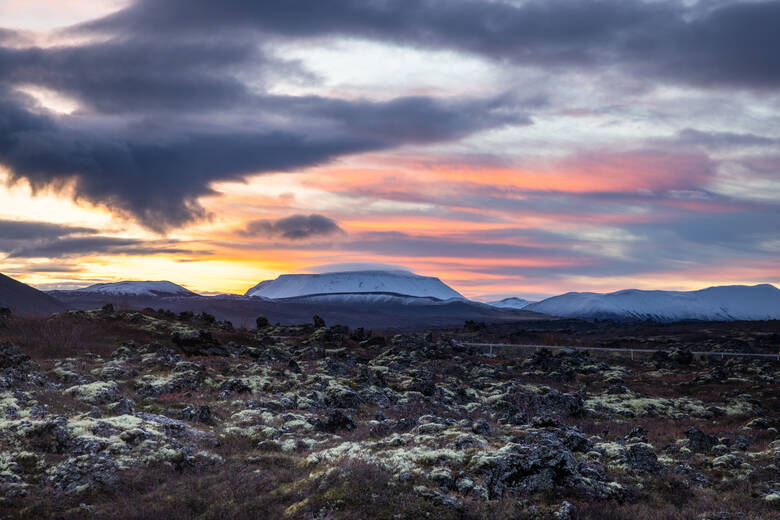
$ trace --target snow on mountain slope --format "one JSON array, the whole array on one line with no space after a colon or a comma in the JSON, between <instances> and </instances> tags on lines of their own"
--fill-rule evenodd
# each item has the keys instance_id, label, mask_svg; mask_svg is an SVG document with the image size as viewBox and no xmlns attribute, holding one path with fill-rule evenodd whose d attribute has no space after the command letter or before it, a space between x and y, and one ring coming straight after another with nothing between
<instances>
[{"instance_id":1,"label":"snow on mountain slope","mask_svg":"<svg viewBox=\"0 0 780 520\"><path fill-rule=\"evenodd\" d=\"M678 291L647 291L631 289L606 294L596 293L569 293L549 298L540 302L529 305L524 309L562 317L651 319L659 321L696 320L716 321L780 319L780 289L768 284L753 286L718 286L695 291L684 292Z\"/></svg>"},{"instance_id":2,"label":"snow on mountain slope","mask_svg":"<svg viewBox=\"0 0 780 520\"><path fill-rule=\"evenodd\" d=\"M435 305L445 303L451 300L445 300L429 297L409 296L386 293L337 293L333 294L319 294L297 297L289 301L312 303L334 304L381 305L385 304L390 305Z\"/></svg>"},{"instance_id":3,"label":"snow on mountain slope","mask_svg":"<svg viewBox=\"0 0 780 520\"><path fill-rule=\"evenodd\" d=\"M151 296L194 296L197 294L188 290L181 286L168 281L124 281L112 283L101 283L74 290L80 292L98 293L116 295Z\"/></svg>"},{"instance_id":4,"label":"snow on mountain slope","mask_svg":"<svg viewBox=\"0 0 780 520\"><path fill-rule=\"evenodd\" d=\"M514 297L511 297L500 300L487 302L487 304L492 306L501 308L522 309L536 302L527 300L522 298Z\"/></svg>"},{"instance_id":5,"label":"snow on mountain slope","mask_svg":"<svg viewBox=\"0 0 780 520\"><path fill-rule=\"evenodd\" d=\"M436 298L442 300L464 297L446 285L437 278L420 276L407 271L395 270L368 270L364 271L338 272L318 274L295 274L281 275L274 280L264 281L247 291L246 296L271 298L275 299L327 294L384 293L407 296Z\"/></svg>"}]
</instances>

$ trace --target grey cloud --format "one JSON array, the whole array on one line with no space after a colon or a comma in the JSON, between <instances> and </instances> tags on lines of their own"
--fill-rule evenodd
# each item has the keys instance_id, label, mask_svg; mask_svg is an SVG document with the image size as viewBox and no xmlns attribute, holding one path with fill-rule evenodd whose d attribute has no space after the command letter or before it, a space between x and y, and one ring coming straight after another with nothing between
<instances>
[{"instance_id":1,"label":"grey cloud","mask_svg":"<svg viewBox=\"0 0 780 520\"><path fill-rule=\"evenodd\" d=\"M728 85L764 88L780 84L780 55L775 51L780 43L780 1L702 3L688 7L680 1L628 2L617 0L534 0L518 3L465 0L388 0L377 2L358 0L289 0L285 2L249 2L230 0L216 4L208 1L172 0L141 0L124 10L75 29L81 31L118 31L130 34L150 34L173 30L192 35L207 30L255 31L290 38L337 36L359 37L424 47L457 49L519 64L587 67L620 65L625 68L703 86Z\"/></svg>"},{"instance_id":2,"label":"grey cloud","mask_svg":"<svg viewBox=\"0 0 780 520\"><path fill-rule=\"evenodd\" d=\"M260 66L267 65L264 57L249 44L225 41L196 43L170 41L164 42L129 38L76 46L64 46L49 48L0 48L0 70L5 74L0 83L27 84L38 84L64 93L79 100L83 105L100 112L120 112L152 109L168 111L191 107L198 102L214 109L246 104L250 96L245 86L230 73L230 67L251 62Z\"/></svg>"},{"instance_id":3,"label":"grey cloud","mask_svg":"<svg viewBox=\"0 0 780 520\"><path fill-rule=\"evenodd\" d=\"M85 272L83 268L77 265L71 265L60 262L54 263L28 263L21 267L11 268L6 268L2 271L6 274L19 274L24 275L30 273L80 273Z\"/></svg>"},{"instance_id":4,"label":"grey cloud","mask_svg":"<svg viewBox=\"0 0 780 520\"><path fill-rule=\"evenodd\" d=\"M306 215L298 214L276 220L256 220L249 223L245 229L239 232L240 235L247 237L261 236L271 238L280 238L290 240L299 240L325 236L331 236L335 234L345 234L344 230L331 218L317 214Z\"/></svg>"},{"instance_id":5,"label":"grey cloud","mask_svg":"<svg viewBox=\"0 0 780 520\"><path fill-rule=\"evenodd\" d=\"M330 37L360 37L406 45L474 52L509 64L570 67L586 72L614 66L634 75L669 79L705 86L765 87L780 84L780 54L773 51L780 43L780 1L684 7L680 2L653 2L533 0L521 3L487 2L468 0L388 0L369 2L355 0L263 2L187 0L140 0L111 16L69 29L81 35L102 33L100 42L47 48L0 46L0 163L10 169L12 180L26 179L35 187L57 187L72 180L78 197L104 205L160 233L208 217L197 199L212 192L210 183L269 172L291 171L322 164L342 156L411 144L450 141L492 127L532 124L528 106L508 95L485 99L407 97L381 102L272 95L264 90L266 80L280 71L306 75L300 67L272 54L276 40ZM31 100L12 91L21 84L34 84L60 91L80 101L82 109L73 115L49 115Z\"/></svg>"},{"instance_id":6,"label":"grey cloud","mask_svg":"<svg viewBox=\"0 0 780 520\"><path fill-rule=\"evenodd\" d=\"M149 241L138 239L130 239L111 237L96 236L94 237L66 237L20 247L10 252L7 258L57 258L79 256L93 254L130 255L179 254L200 255L209 254L209 251L195 251L180 247L180 244L174 241Z\"/></svg>"},{"instance_id":7,"label":"grey cloud","mask_svg":"<svg viewBox=\"0 0 780 520\"><path fill-rule=\"evenodd\" d=\"M143 54L153 54L154 48L129 50L114 42L105 49L73 51L38 49L28 52L5 48L0 55L0 79L0 162L10 169L12 180L26 179L35 187L59 187L66 181L75 181L76 195L135 219L159 233L208 216L196 199L211 192L210 183L259 173L285 171L318 165L343 155L385 149L409 143L447 141L487 128L508 124L530 124L527 114L509 111L495 100L474 99L440 100L429 97L407 97L384 102L346 101L312 96L296 97L248 93L242 84L232 79L215 79L202 72L224 56L242 57L219 48L198 61L179 63L176 52L144 62ZM26 80L67 89L89 104L86 113L54 116L43 112L29 97L11 91L8 82ZM91 52L99 54L98 64L118 62L107 71L91 73L89 67ZM133 112L116 118L114 111Z\"/></svg>"},{"instance_id":8,"label":"grey cloud","mask_svg":"<svg viewBox=\"0 0 780 520\"><path fill-rule=\"evenodd\" d=\"M23 240L49 239L76 234L94 234L98 232L95 229L44 222L34 221L0 220L0 240L12 240L10 241Z\"/></svg>"},{"instance_id":9,"label":"grey cloud","mask_svg":"<svg viewBox=\"0 0 780 520\"><path fill-rule=\"evenodd\" d=\"M12 180L27 179L34 187L57 186L67 180L74 180L78 196L133 217L151 229L163 231L207 216L196 198L211 193L209 184L216 180L238 179L245 175L313 166L344 154L382 149L417 140L446 140L489 125L492 117L481 113L485 103L462 101L453 106L428 98L414 98L406 102L372 103L362 102L359 108L318 98L291 100L292 114L300 113L302 119L319 119L325 130L311 130L306 127L286 129L287 125L249 128L233 127L225 128L204 126L187 128L179 121L151 120L148 125L128 125L117 127L89 127L82 119L50 116L36 112L21 95L8 95L0 100L0 161L10 168ZM374 122L373 135L362 136L358 128L350 129L350 120L361 109L381 115L393 123L385 130L380 119ZM446 127L427 122L432 117L440 117L453 124ZM507 116L498 114L495 118L505 124Z\"/></svg>"},{"instance_id":10,"label":"grey cloud","mask_svg":"<svg viewBox=\"0 0 780 520\"><path fill-rule=\"evenodd\" d=\"M719 149L736 147L769 146L780 144L780 138L768 137L747 133L721 132L710 132L702 131L690 128L686 128L678 132L676 142L683 145L691 145L702 146L706 148Z\"/></svg>"}]
</instances>

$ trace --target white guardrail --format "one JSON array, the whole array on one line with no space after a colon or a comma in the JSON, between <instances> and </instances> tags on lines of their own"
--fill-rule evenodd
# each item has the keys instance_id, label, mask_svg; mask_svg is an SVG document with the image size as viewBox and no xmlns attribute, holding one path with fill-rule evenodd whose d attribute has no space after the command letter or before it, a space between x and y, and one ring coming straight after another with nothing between
<instances>
[{"instance_id":1,"label":"white guardrail","mask_svg":"<svg viewBox=\"0 0 780 520\"><path fill-rule=\"evenodd\" d=\"M575 346L545 345L523 344L489 343L462 343L463 345L468 346L484 348L485 347L489 349L489 354L493 355L496 348L501 349L509 348L524 349L542 349L544 348L556 350L566 349L611 352L630 352L633 360L634 353L647 354L651 355L661 349L642 349L620 348L597 347ZM780 352L775 354L724 352L691 351L691 354L700 356L729 357L750 357L780 359ZM672 351L664 350L660 350L668 353Z\"/></svg>"}]
</instances>

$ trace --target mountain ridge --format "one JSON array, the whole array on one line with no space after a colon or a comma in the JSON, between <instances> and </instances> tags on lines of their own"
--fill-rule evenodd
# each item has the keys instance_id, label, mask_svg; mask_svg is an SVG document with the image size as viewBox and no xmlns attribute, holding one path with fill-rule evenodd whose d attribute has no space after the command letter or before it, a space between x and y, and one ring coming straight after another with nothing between
<instances>
[{"instance_id":1,"label":"mountain ridge","mask_svg":"<svg viewBox=\"0 0 780 520\"><path fill-rule=\"evenodd\" d=\"M6 307L17 313L30 314L50 314L64 310L65 306L58 300L47 294L19 281L0 273L0 307Z\"/></svg>"},{"instance_id":2,"label":"mountain ridge","mask_svg":"<svg viewBox=\"0 0 780 520\"><path fill-rule=\"evenodd\" d=\"M609 293L571 292L549 298L527 306L523 309L557 316L575 318L651 319L657 321L674 321L691 320L716 321L780 319L780 290L769 283L751 286L739 285L715 286L693 291L674 291L627 289Z\"/></svg>"},{"instance_id":3,"label":"mountain ridge","mask_svg":"<svg viewBox=\"0 0 780 520\"><path fill-rule=\"evenodd\" d=\"M100 283L77 289L72 290L73 292L111 294L119 295L172 296L197 296L197 293L187 289L182 286L166 280L161 280L157 281L124 281Z\"/></svg>"}]
</instances>

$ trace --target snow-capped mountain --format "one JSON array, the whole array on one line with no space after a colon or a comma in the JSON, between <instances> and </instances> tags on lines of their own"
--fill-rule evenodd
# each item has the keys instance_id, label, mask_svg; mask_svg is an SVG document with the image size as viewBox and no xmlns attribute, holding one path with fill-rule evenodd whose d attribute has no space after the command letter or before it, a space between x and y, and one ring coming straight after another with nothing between
<instances>
[{"instance_id":1,"label":"snow-capped mountain","mask_svg":"<svg viewBox=\"0 0 780 520\"><path fill-rule=\"evenodd\" d=\"M169 281L121 281L123 282L105 283L101 283L74 290L77 292L116 295L147 296L196 296L197 294Z\"/></svg>"},{"instance_id":2,"label":"snow-capped mountain","mask_svg":"<svg viewBox=\"0 0 780 520\"><path fill-rule=\"evenodd\" d=\"M337 272L318 274L292 274L282 275L275 279L261 282L246 292L246 296L276 299L321 295L344 295L370 293L379 293L417 297L428 297L444 300L455 298L461 299L464 297L437 278L417 275L407 271L397 270L368 270L364 271Z\"/></svg>"},{"instance_id":3,"label":"snow-capped mountain","mask_svg":"<svg viewBox=\"0 0 780 520\"><path fill-rule=\"evenodd\" d=\"M486 303L492 306L501 308L522 309L536 302L516 297L511 297L496 301L490 301Z\"/></svg>"},{"instance_id":4,"label":"snow-capped mountain","mask_svg":"<svg viewBox=\"0 0 780 520\"><path fill-rule=\"evenodd\" d=\"M631 289L606 294L598 293L569 293L549 298L537 303L529 305L524 309L556 316L587 318L648 319L659 321L700 320L712 321L780 319L780 289L768 284L752 286L717 286L695 291L650 291Z\"/></svg>"}]
</instances>

